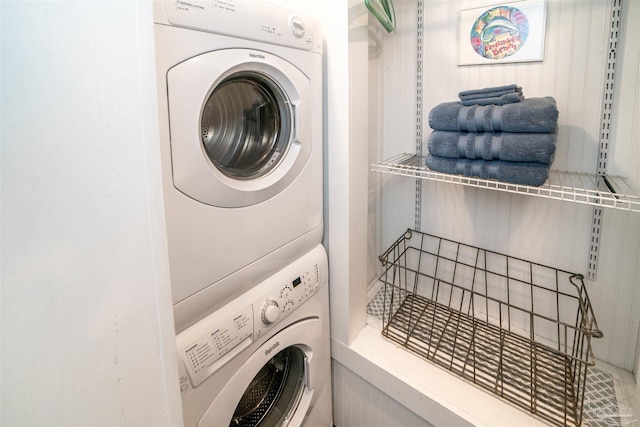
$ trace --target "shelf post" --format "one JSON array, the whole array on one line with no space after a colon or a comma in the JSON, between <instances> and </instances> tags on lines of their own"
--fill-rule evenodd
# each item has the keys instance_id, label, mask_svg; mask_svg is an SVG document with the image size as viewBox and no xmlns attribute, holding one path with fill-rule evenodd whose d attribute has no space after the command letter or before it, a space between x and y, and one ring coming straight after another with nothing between
<instances>
[{"instance_id":1,"label":"shelf post","mask_svg":"<svg viewBox=\"0 0 640 427\"><path fill-rule=\"evenodd\" d=\"M611 119L613 103L616 63L618 43L618 34L620 22L621 6L621 0L611 0L608 53L607 65L605 73L602 110L600 125L600 132L598 150L598 162L597 167L598 187L604 184L603 180L606 176L607 162L610 135ZM603 208L595 205L592 210L590 237L590 243L587 271L587 278L595 281L597 274L597 265L599 245L602 224Z\"/></svg>"},{"instance_id":2,"label":"shelf post","mask_svg":"<svg viewBox=\"0 0 640 427\"><path fill-rule=\"evenodd\" d=\"M422 156L423 134L422 135L423 123L423 94L422 87L423 83L422 68L423 28L423 0L417 0L417 14L416 67L416 136L415 147L417 156ZM414 219L414 228L419 231L421 230L422 206L422 179L418 177L415 182L415 196Z\"/></svg>"}]
</instances>

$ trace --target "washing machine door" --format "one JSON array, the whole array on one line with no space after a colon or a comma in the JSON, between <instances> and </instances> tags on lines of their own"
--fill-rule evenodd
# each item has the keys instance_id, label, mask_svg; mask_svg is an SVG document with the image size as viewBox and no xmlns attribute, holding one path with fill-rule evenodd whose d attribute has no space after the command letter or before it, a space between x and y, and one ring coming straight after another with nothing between
<instances>
[{"instance_id":1,"label":"washing machine door","mask_svg":"<svg viewBox=\"0 0 640 427\"><path fill-rule=\"evenodd\" d=\"M224 49L203 54L187 60L171 68L167 74L172 166L174 186L184 194L205 204L221 207L244 207L262 202L274 196L287 187L301 172L311 156L310 105L310 81L303 72L282 58L265 52L247 49Z\"/></svg>"},{"instance_id":2,"label":"washing machine door","mask_svg":"<svg viewBox=\"0 0 640 427\"><path fill-rule=\"evenodd\" d=\"M235 409L229 426L248 427L262 426L267 427L276 427L289 424L295 416L296 410L301 402L306 390L308 395L311 391L306 389L305 374L307 362L304 350L297 346L290 346L280 351L264 365L248 385Z\"/></svg>"},{"instance_id":3,"label":"washing machine door","mask_svg":"<svg viewBox=\"0 0 640 427\"><path fill-rule=\"evenodd\" d=\"M262 345L251 355L223 389L217 398L207 410L197 426L202 427L219 427L223 426L236 427L300 427L306 417L312 402L314 390L310 381L310 371L313 367L313 356L312 345L317 344L322 328L320 319L309 319L290 326L277 334Z\"/></svg>"}]
</instances>

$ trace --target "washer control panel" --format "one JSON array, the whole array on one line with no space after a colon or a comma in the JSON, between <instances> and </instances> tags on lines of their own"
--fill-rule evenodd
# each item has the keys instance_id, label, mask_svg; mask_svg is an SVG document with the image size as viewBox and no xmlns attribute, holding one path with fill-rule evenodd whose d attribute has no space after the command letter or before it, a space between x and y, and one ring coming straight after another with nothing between
<instances>
[{"instance_id":1,"label":"washer control panel","mask_svg":"<svg viewBox=\"0 0 640 427\"><path fill-rule=\"evenodd\" d=\"M185 366L193 387L197 387L210 375L222 366L235 354L250 345L253 340L253 309L251 304L239 310L234 308L230 309L226 307L207 317L178 336L177 341L180 356ZM185 377L181 371L181 390L186 391L189 387Z\"/></svg>"},{"instance_id":2,"label":"washer control panel","mask_svg":"<svg viewBox=\"0 0 640 427\"><path fill-rule=\"evenodd\" d=\"M264 281L236 299L182 332L176 338L179 358L182 362L180 366L180 390L185 393L198 386L219 369L284 319L293 311L318 291L321 282L319 264L315 262L302 262L298 261Z\"/></svg>"},{"instance_id":3,"label":"washer control panel","mask_svg":"<svg viewBox=\"0 0 640 427\"><path fill-rule=\"evenodd\" d=\"M261 336L318 291L320 284L319 269L316 263L300 273L293 275L286 279L280 282L280 286L276 286L262 297L258 302L253 305L254 309L254 332L256 340Z\"/></svg>"}]
</instances>

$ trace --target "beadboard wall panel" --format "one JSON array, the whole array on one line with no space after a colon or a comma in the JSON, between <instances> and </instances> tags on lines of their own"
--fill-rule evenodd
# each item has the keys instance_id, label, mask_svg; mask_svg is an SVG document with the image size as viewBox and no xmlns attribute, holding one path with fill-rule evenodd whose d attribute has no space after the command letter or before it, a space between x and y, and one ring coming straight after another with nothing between
<instances>
[{"instance_id":1,"label":"beadboard wall panel","mask_svg":"<svg viewBox=\"0 0 640 427\"><path fill-rule=\"evenodd\" d=\"M605 212L603 219L603 229L597 280L587 282L589 292L596 311L596 315L601 329L605 335L604 339L594 341L596 357L611 364L631 371L634 366L634 360L636 356L637 336L640 319L638 318L640 303L640 234L640 215L631 212Z\"/></svg>"},{"instance_id":2,"label":"beadboard wall panel","mask_svg":"<svg viewBox=\"0 0 640 427\"><path fill-rule=\"evenodd\" d=\"M388 34L371 16L369 22L376 32L374 36L381 45L381 52L377 55L370 55L370 69L376 70L376 77L371 79L372 89L380 94L376 110L377 114L370 124L382 123L382 158L387 158L402 152L415 152L416 124L416 29L416 1L394 1L397 20L397 29L395 33ZM414 226L415 180L403 180L391 179L383 177L384 190L380 201L383 218L390 217L399 219L392 225L386 224L382 229L382 243L385 248L395 241L402 231Z\"/></svg>"},{"instance_id":3,"label":"beadboard wall panel","mask_svg":"<svg viewBox=\"0 0 640 427\"><path fill-rule=\"evenodd\" d=\"M602 98L602 83L608 33L608 2L580 1L547 1L545 60L541 63L459 67L453 57L448 64L430 68L425 64L425 77L425 92L443 91L442 86L450 86L445 98L424 100L434 105L454 98L459 90L517 82L523 87L526 97L551 95L556 99L560 111L557 154L552 168L580 172L595 172ZM534 199L519 195L500 194L494 195L485 190L437 184L426 189L423 199L432 209L423 209L423 229L442 233L458 240L571 271L584 272L588 253L592 208L555 201ZM605 211L597 280L588 284L601 328L605 333L605 338L594 341L596 357L628 370L633 369L637 340L638 310L633 310L639 285L634 266L639 253L638 242L640 238L636 215ZM429 19L440 20L442 15L425 10L425 39L447 39L439 25L430 25ZM620 142L621 150L632 152L639 142L628 137ZM481 2L459 2L458 9L479 6ZM628 173L633 167L628 162L621 172ZM462 199L466 202L457 205L453 201ZM451 19L451 27L456 25L456 19ZM425 9L433 4L427 1Z\"/></svg>"},{"instance_id":4,"label":"beadboard wall panel","mask_svg":"<svg viewBox=\"0 0 640 427\"><path fill-rule=\"evenodd\" d=\"M557 153L552 169L592 173L596 171L605 66L608 50L609 2L598 0L548 0L544 60L530 63L465 66L458 66L458 14L460 10L494 4L485 0L430 0L424 2L423 120L424 152L428 135L428 111L439 103L455 100L460 90L516 83L522 86L526 97L553 96L560 110ZM591 225L591 207L575 204L428 181L424 181L422 188L422 231L578 273L586 273ZM634 368L640 318L640 277L637 266L640 261L640 215L605 209L600 240L597 280L586 282L604 338L593 342L597 358L629 371ZM621 114L614 120L610 156L613 160L611 167L615 174L626 176L640 188L640 103L639 86L640 46L638 40L621 34L618 72L624 95L614 99L614 109ZM400 88L402 84L412 87L415 70L415 58L405 56L370 60L370 65L385 70L375 81L382 96L371 107L378 111L397 112L389 117L378 116L383 123L382 147L371 148L388 156L402 152L412 152L415 136L407 134L407 128L414 130L414 123L400 117L398 110L411 115L416 95ZM406 210L414 208L411 199L402 208L403 199L410 198L415 184L412 179L385 176L380 182L380 218L378 222L384 236L379 243L382 251L399 236L398 231L414 225ZM415 33L401 31L384 40L384 52L390 46L415 46ZM626 21L639 18L640 2L627 1L621 32L638 25ZM415 22L415 0L399 0L394 3L406 22Z\"/></svg>"},{"instance_id":5,"label":"beadboard wall panel","mask_svg":"<svg viewBox=\"0 0 640 427\"><path fill-rule=\"evenodd\" d=\"M616 91L613 102L613 128L611 134L612 143L609 148L610 152L607 171L611 175L627 176L634 185L636 189L640 188L640 40L637 36L637 29L640 19L640 2L636 0L628 0L623 3L625 12L621 21L620 31L622 35L619 45L619 57L623 59L618 64L616 71L617 82Z\"/></svg>"},{"instance_id":6,"label":"beadboard wall panel","mask_svg":"<svg viewBox=\"0 0 640 427\"><path fill-rule=\"evenodd\" d=\"M516 83L522 86L526 97L554 96L560 113L558 143L554 169L578 172L595 172L603 80L605 69L609 20L608 13L608 3L601 0L547 1L546 35L544 49L544 61L538 62L458 66L458 44L465 41L457 40L459 11L484 6L491 3L484 0L472 0L452 1L437 0L424 2L425 63L424 70L425 113L441 102L457 100L457 94L462 90Z\"/></svg>"},{"instance_id":7,"label":"beadboard wall panel","mask_svg":"<svg viewBox=\"0 0 640 427\"><path fill-rule=\"evenodd\" d=\"M432 427L432 425L418 416L338 362L333 361L333 389L334 423L335 427Z\"/></svg>"}]
</instances>

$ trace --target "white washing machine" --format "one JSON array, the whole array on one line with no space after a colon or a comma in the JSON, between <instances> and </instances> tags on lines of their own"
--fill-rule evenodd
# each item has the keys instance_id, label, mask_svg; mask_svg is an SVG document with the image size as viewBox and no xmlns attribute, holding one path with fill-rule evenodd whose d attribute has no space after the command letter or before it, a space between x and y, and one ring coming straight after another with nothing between
<instances>
[{"instance_id":1,"label":"white washing machine","mask_svg":"<svg viewBox=\"0 0 640 427\"><path fill-rule=\"evenodd\" d=\"M177 344L184 422L185 427L287 426L332 427L331 382L330 367L327 258L323 247L319 245L308 253L234 300L177 335Z\"/></svg>"},{"instance_id":2,"label":"white washing machine","mask_svg":"<svg viewBox=\"0 0 640 427\"><path fill-rule=\"evenodd\" d=\"M168 0L155 2L154 9L156 55L164 197L174 309L177 331L182 330L280 268L322 241L322 131L322 41L319 28L310 17L262 0Z\"/></svg>"}]
</instances>

